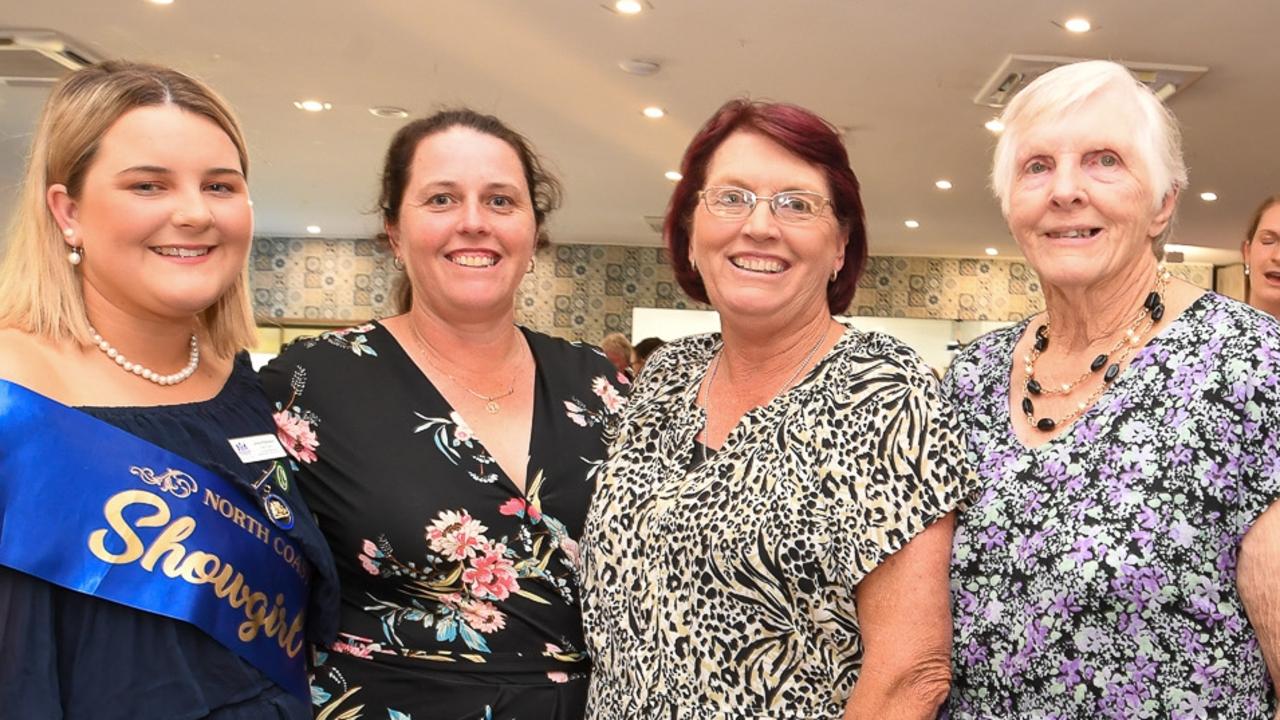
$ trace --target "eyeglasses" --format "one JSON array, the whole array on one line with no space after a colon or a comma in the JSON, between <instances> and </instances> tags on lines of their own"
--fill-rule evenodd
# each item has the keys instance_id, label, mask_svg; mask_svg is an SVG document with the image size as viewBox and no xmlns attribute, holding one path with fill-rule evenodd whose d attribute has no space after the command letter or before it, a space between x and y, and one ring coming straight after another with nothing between
<instances>
[{"instance_id":1,"label":"eyeglasses","mask_svg":"<svg viewBox=\"0 0 1280 720\"><path fill-rule=\"evenodd\" d=\"M732 219L744 219L752 213L759 201L767 201L775 218L784 223L799 224L810 222L820 216L831 200L818 193L806 191L788 191L769 196L762 196L745 189L729 186L713 186L700 191L698 195L710 213L721 218Z\"/></svg>"}]
</instances>

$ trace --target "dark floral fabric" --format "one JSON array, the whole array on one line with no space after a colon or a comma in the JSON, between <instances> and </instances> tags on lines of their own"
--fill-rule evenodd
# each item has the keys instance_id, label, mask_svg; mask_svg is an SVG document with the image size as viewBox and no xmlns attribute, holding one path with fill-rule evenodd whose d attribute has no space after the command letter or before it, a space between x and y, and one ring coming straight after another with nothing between
<instances>
[{"instance_id":1,"label":"dark floral fabric","mask_svg":"<svg viewBox=\"0 0 1280 720\"><path fill-rule=\"evenodd\" d=\"M578 541L598 471L624 401L622 379L598 350L525 330L536 364L534 410L526 490L517 489L458 412L454 411L382 324L374 323L297 341L263 371L263 382L275 404L278 435L301 466L299 477L337 560L343 602L338 641L319 655L312 692L318 715L335 718L566 720L581 715L589 666L582 638L577 579Z\"/></svg>"},{"instance_id":2,"label":"dark floral fabric","mask_svg":"<svg viewBox=\"0 0 1280 720\"><path fill-rule=\"evenodd\" d=\"M665 345L646 365L637 382L591 510L583 542L583 601L587 640L594 664L587 717L593 720L747 718L839 719L862 667L863 651L854 592L860 581L927 526L956 507L972 486L953 418L931 372L910 349L888 336L849 329L801 383L743 416L719 450L698 464L695 437L705 424L705 412L695 403L699 386L721 341L717 335L696 336Z\"/></svg>"},{"instance_id":3,"label":"dark floral fabric","mask_svg":"<svg viewBox=\"0 0 1280 720\"><path fill-rule=\"evenodd\" d=\"M1101 398L1066 433L1035 449L1026 448L1011 431L1009 403L1012 351L1028 322L986 335L962 351L947 375L943 388L953 399L982 488L974 504L960 515L952 560L955 633L951 718L1176 718L1271 719L1276 705L1261 652L1235 586L1238 544L1253 522L1280 497L1280 329L1272 318L1212 293L1204 295L1144 348Z\"/></svg>"}]
</instances>

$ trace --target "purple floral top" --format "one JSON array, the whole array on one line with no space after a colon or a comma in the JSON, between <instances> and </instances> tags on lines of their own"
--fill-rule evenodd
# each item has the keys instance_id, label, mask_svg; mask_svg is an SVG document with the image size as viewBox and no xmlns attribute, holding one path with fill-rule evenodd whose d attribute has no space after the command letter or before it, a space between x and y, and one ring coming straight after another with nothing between
<instances>
[{"instance_id":1,"label":"purple floral top","mask_svg":"<svg viewBox=\"0 0 1280 720\"><path fill-rule=\"evenodd\" d=\"M1008 402L1012 352L1027 323L991 333L972 344L956 359L943 385L955 405L983 491L960 517L954 546L952 587L955 609L954 681L950 705L951 718L1272 718L1275 703L1264 660L1236 588L1236 554L1243 535L1280 494L1280 325L1249 307L1211 293L1203 296L1142 350L1109 390L1064 434L1035 449L1025 448L1012 432Z\"/></svg>"}]
</instances>

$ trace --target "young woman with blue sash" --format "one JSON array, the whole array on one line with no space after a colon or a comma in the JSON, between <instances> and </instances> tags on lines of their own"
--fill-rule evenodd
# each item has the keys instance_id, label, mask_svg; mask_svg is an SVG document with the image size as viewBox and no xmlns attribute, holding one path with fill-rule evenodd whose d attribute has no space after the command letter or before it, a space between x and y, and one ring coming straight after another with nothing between
<instances>
[{"instance_id":1,"label":"young woman with blue sash","mask_svg":"<svg viewBox=\"0 0 1280 720\"><path fill-rule=\"evenodd\" d=\"M246 719L311 717L306 670L309 643L331 641L336 625L336 576L331 555L300 495L265 397L242 349L254 340L245 268L253 227L244 139L229 107L206 86L176 70L113 61L75 72L55 86L40 119L0 273L0 715L27 718Z\"/></svg>"}]
</instances>

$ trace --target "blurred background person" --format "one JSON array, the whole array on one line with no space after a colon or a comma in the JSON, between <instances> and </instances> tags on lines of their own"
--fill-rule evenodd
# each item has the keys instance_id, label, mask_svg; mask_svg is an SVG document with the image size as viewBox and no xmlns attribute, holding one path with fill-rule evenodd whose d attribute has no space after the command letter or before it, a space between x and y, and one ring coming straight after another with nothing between
<instances>
[{"instance_id":1,"label":"blurred background person","mask_svg":"<svg viewBox=\"0 0 1280 720\"><path fill-rule=\"evenodd\" d=\"M245 141L228 105L203 83L166 67L110 61L69 74L53 88L39 122L0 278L0 586L0 714L23 718L244 719L312 717L306 690L306 641L327 642L334 636L337 595L334 564L275 442L272 412L243 349L255 340L245 271L253 230ZM171 515L191 524L175 536L167 525L164 537L185 542L161 553L162 567L132 563ZM24 496L44 492L34 545L21 552ZM247 612L270 613L275 630L249 633L273 652L254 651L244 636ZM128 492L153 504L144 515L136 506L120 510L108 537L103 515ZM41 432L11 435L21 409L42 414ZM215 509L197 512L212 491L237 519L235 528ZM232 448L235 441L264 441L270 450L255 456ZM40 547L56 550L55 564L32 567ZM239 601L221 599L234 570ZM279 617L271 605L277 591L290 594ZM198 585L189 578L202 570L220 577ZM23 473L22 458L34 452L41 462ZM288 633L290 622L304 617L306 633ZM278 556L288 551L296 566Z\"/></svg>"},{"instance_id":2,"label":"blurred background person","mask_svg":"<svg viewBox=\"0 0 1280 720\"><path fill-rule=\"evenodd\" d=\"M590 513L583 544L584 622L595 667L587 717L605 719L675 717L932 718L947 693L951 634L947 570L954 511L967 484L962 448L935 378L915 353L889 336L845 327L832 318L848 306L867 255L860 189L837 130L811 112L797 106L734 100L721 107L690 142L664 225L669 253L684 291L719 311L723 332L673 340L647 366L631 397Z\"/></svg>"},{"instance_id":3,"label":"blurred background person","mask_svg":"<svg viewBox=\"0 0 1280 720\"><path fill-rule=\"evenodd\" d=\"M514 325L514 297L560 197L559 183L547 173L528 140L494 117L459 108L408 123L396 133L386 154L379 205L396 266L404 271L397 316L293 343L262 372L302 466L300 479L337 560L343 589L339 641L319 656L312 690L319 714L329 717L574 720L582 717L590 666L582 638L577 577L578 543L598 468L622 401L613 367L592 347L558 339Z\"/></svg>"},{"instance_id":4,"label":"blurred background person","mask_svg":"<svg viewBox=\"0 0 1280 720\"><path fill-rule=\"evenodd\" d=\"M658 349L664 345L664 341L656 337L649 337L638 342L634 347L635 355L635 359L632 366L633 373L633 377L638 377L649 357Z\"/></svg>"},{"instance_id":5,"label":"blurred background person","mask_svg":"<svg viewBox=\"0 0 1280 720\"><path fill-rule=\"evenodd\" d=\"M1046 311L969 343L956 358L943 385L953 399L980 482L979 498L959 515L952 572L956 628L951 718L1040 717L1073 718L1204 717L1262 720L1277 712L1272 677L1280 666L1280 513L1280 325L1245 305L1170 277L1159 262L1187 176L1176 121L1156 95L1119 64L1094 60L1058 67L1035 80L1006 106L993 162L992 183L1011 232L1043 287Z\"/></svg>"},{"instance_id":6,"label":"blurred background person","mask_svg":"<svg viewBox=\"0 0 1280 720\"><path fill-rule=\"evenodd\" d=\"M1280 318L1280 193L1266 199L1254 214L1242 246L1247 297L1249 304L1276 318Z\"/></svg>"},{"instance_id":7,"label":"blurred background person","mask_svg":"<svg viewBox=\"0 0 1280 720\"><path fill-rule=\"evenodd\" d=\"M607 335L601 341L600 346L609 360L621 374L629 378L633 378L633 364L635 360L635 351L625 334L615 332Z\"/></svg>"}]
</instances>

